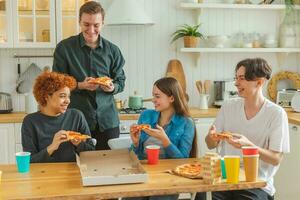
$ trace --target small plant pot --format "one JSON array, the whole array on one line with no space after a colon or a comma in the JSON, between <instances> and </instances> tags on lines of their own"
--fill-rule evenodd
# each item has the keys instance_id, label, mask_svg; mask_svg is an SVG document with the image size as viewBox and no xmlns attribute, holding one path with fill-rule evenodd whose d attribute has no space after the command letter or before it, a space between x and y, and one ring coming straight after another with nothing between
<instances>
[{"instance_id":1,"label":"small plant pot","mask_svg":"<svg viewBox=\"0 0 300 200\"><path fill-rule=\"evenodd\" d=\"M196 48L198 45L199 41L199 37L190 36L186 36L182 39L184 39L184 47L191 48Z\"/></svg>"}]
</instances>

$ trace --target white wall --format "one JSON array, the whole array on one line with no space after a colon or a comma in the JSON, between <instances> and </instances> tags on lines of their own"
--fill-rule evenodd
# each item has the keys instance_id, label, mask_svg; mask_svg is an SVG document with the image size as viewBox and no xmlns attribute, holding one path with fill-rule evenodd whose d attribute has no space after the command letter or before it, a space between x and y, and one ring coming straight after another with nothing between
<instances>
[{"instance_id":1,"label":"white wall","mask_svg":"<svg viewBox=\"0 0 300 200\"><path fill-rule=\"evenodd\" d=\"M183 46L181 40L174 44L170 45L170 36L176 29L176 27L185 23L192 24L197 23L197 12L190 10L183 10L178 7L180 0L140 0L143 4L146 11L153 19L156 25L150 26L125 26L113 27L105 26L103 32L103 36L119 46L126 60L124 69L127 77L125 91L116 97L124 99L131 95L136 90L146 98L151 96L152 85L155 80L165 75L166 68L169 60L175 58L180 59L184 67L187 83L187 91L190 97L190 106L198 106L198 94L195 85L195 81L208 79L217 80L232 78L234 74L233 71L236 63L242 59L249 57L263 57L271 64L274 72L281 70L287 70L300 72L300 63L299 54L290 54L283 63L280 64L276 53L203 53L200 57L200 61L197 66L197 54L180 53L179 48ZM202 10L200 20L203 24L201 30L207 35L229 35L238 32L245 32L272 33L277 34L277 30L280 23L280 11L259 11L237 10ZM54 49L0 49L0 91L8 92L15 94L15 84L17 77L17 64L18 60L13 58L13 54L42 54L51 55ZM46 65L52 66L52 58L38 58L36 59L20 59L23 72L31 62L36 62L41 68ZM24 102L23 97L17 98L18 96L14 94L14 111L24 110ZM110 0L99 0L106 9L111 4Z\"/></svg>"}]
</instances>

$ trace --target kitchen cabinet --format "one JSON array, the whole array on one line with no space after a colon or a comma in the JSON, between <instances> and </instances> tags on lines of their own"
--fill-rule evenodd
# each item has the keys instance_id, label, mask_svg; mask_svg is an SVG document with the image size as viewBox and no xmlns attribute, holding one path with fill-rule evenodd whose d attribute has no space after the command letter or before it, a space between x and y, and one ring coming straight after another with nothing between
<instances>
[{"instance_id":1,"label":"kitchen cabinet","mask_svg":"<svg viewBox=\"0 0 300 200\"><path fill-rule=\"evenodd\" d=\"M215 150L209 150L207 147L205 140L205 138L211 126L215 120L214 118L198 118L194 119L194 120L196 128L197 140L197 147L198 151L197 153L197 157L201 157L204 156L206 152L211 152L211 151L215 152Z\"/></svg>"},{"instance_id":2,"label":"kitchen cabinet","mask_svg":"<svg viewBox=\"0 0 300 200\"><path fill-rule=\"evenodd\" d=\"M12 123L2 123L4 124L0 124L0 139L1 137L0 144L0 164L3 164L14 163L15 147L14 128L14 124Z\"/></svg>"},{"instance_id":3,"label":"kitchen cabinet","mask_svg":"<svg viewBox=\"0 0 300 200\"><path fill-rule=\"evenodd\" d=\"M61 40L77 34L81 31L78 23L79 19L79 10L80 6L90 0L63 0L65 1L57 0L14 0L10 1L6 0L0 0L0 48L54 48Z\"/></svg>"},{"instance_id":4,"label":"kitchen cabinet","mask_svg":"<svg viewBox=\"0 0 300 200\"><path fill-rule=\"evenodd\" d=\"M275 176L275 189L276 187L275 199L294 200L299 198L299 185L300 175L299 171L300 157L300 126L298 125L291 124L289 125L290 143L290 153L284 154L282 162L276 175Z\"/></svg>"},{"instance_id":5,"label":"kitchen cabinet","mask_svg":"<svg viewBox=\"0 0 300 200\"><path fill-rule=\"evenodd\" d=\"M13 31L13 47L29 48L27 47L33 48L44 47L48 48L55 47L56 43L55 38L56 27L55 26L55 1L51 0L14 0L12 5L13 19L13 24L15 24Z\"/></svg>"},{"instance_id":6,"label":"kitchen cabinet","mask_svg":"<svg viewBox=\"0 0 300 200\"><path fill-rule=\"evenodd\" d=\"M56 23L57 29L57 43L64 39L77 34L80 32L79 21L79 8L86 2L90 0L66 0L62 1L58 0L57 2L56 0L56 13L57 25Z\"/></svg>"},{"instance_id":7,"label":"kitchen cabinet","mask_svg":"<svg viewBox=\"0 0 300 200\"><path fill-rule=\"evenodd\" d=\"M194 10L198 12L198 22L201 22L200 18L200 14L203 9L211 9L209 10L216 9L216 13L218 9L223 9L242 10L240 9L249 10L254 10L263 12L270 11L280 11L284 12L286 8L284 4L257 5L253 4L242 4L208 3L180 3L180 7L183 9ZM300 47L290 48L235 48L205 48L202 47L198 48L181 48L180 51L184 53L300 53ZM300 9L300 5L295 5L295 9L298 10ZM232 16L227 16L230 17Z\"/></svg>"},{"instance_id":8,"label":"kitchen cabinet","mask_svg":"<svg viewBox=\"0 0 300 200\"><path fill-rule=\"evenodd\" d=\"M12 5L12 1L6 0L0 0L0 48L5 48L12 47L13 38L12 31L12 23L9 23L11 18L12 18L12 12L10 12L11 10Z\"/></svg>"},{"instance_id":9,"label":"kitchen cabinet","mask_svg":"<svg viewBox=\"0 0 300 200\"><path fill-rule=\"evenodd\" d=\"M22 123L0 123L0 139L1 137L0 144L0 164L10 164L15 163L15 153L18 152L22 151L21 136L21 129Z\"/></svg>"}]
</instances>

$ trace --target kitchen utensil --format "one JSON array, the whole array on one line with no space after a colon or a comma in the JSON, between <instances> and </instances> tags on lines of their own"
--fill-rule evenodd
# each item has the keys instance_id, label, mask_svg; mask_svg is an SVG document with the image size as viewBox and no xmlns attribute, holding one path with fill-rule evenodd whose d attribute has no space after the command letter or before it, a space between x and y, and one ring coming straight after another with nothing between
<instances>
[{"instance_id":1,"label":"kitchen utensil","mask_svg":"<svg viewBox=\"0 0 300 200\"><path fill-rule=\"evenodd\" d=\"M199 108L202 109L208 109L208 105L209 95L205 94L200 94L200 103Z\"/></svg>"},{"instance_id":2,"label":"kitchen utensil","mask_svg":"<svg viewBox=\"0 0 300 200\"><path fill-rule=\"evenodd\" d=\"M119 99L115 99L114 101L115 101L116 108L119 110L123 109L125 106L127 100L125 100L123 101Z\"/></svg>"},{"instance_id":3,"label":"kitchen utensil","mask_svg":"<svg viewBox=\"0 0 300 200\"><path fill-rule=\"evenodd\" d=\"M142 99L144 98L140 95L137 95L137 92L135 91L133 96L129 96L128 107L134 109L139 109L143 107L143 102L150 101L152 101L152 98L146 99Z\"/></svg>"},{"instance_id":4,"label":"kitchen utensil","mask_svg":"<svg viewBox=\"0 0 300 200\"><path fill-rule=\"evenodd\" d=\"M211 81L209 80L205 80L204 83L204 92L205 94L209 94L209 90L211 85Z\"/></svg>"},{"instance_id":5,"label":"kitchen utensil","mask_svg":"<svg viewBox=\"0 0 300 200\"><path fill-rule=\"evenodd\" d=\"M33 83L35 79L42 71L35 63L31 63L29 67L21 74L17 81L17 86L16 91L21 94L28 93L32 90ZM19 69L19 66L18 67Z\"/></svg>"},{"instance_id":6,"label":"kitchen utensil","mask_svg":"<svg viewBox=\"0 0 300 200\"><path fill-rule=\"evenodd\" d=\"M203 90L202 88L202 84L201 80L197 80L199 81L196 81L196 85L197 89L199 92L199 94L202 94Z\"/></svg>"},{"instance_id":7,"label":"kitchen utensil","mask_svg":"<svg viewBox=\"0 0 300 200\"><path fill-rule=\"evenodd\" d=\"M294 111L299 112L300 112L300 90L297 90L297 91L293 97L291 101L291 105Z\"/></svg>"},{"instance_id":8,"label":"kitchen utensil","mask_svg":"<svg viewBox=\"0 0 300 200\"><path fill-rule=\"evenodd\" d=\"M5 113L9 113L12 112L13 108L12 107L12 99L10 94L2 92L0 92L0 112L1 114Z\"/></svg>"},{"instance_id":9,"label":"kitchen utensil","mask_svg":"<svg viewBox=\"0 0 300 200\"><path fill-rule=\"evenodd\" d=\"M186 92L186 80L184 71L182 65L180 61L176 59L171 59L173 60L170 60L167 67L166 76L169 77L174 77L180 84L187 99L188 101L189 97L188 94Z\"/></svg>"}]
</instances>

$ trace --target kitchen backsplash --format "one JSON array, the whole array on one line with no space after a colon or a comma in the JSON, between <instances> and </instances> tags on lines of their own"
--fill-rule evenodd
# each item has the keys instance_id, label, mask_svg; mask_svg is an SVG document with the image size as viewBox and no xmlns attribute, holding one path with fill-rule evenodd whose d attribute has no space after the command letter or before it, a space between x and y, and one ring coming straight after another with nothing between
<instances>
[{"instance_id":1,"label":"kitchen backsplash","mask_svg":"<svg viewBox=\"0 0 300 200\"><path fill-rule=\"evenodd\" d=\"M180 9L179 6L180 0L143 0L145 10L152 17L155 24L151 26L105 26L103 32L103 36L119 46L126 60L125 71L127 77L125 91L115 98L125 99L136 91L145 98L152 97L152 85L155 80L164 76L167 68L168 60L176 58L182 62L186 77L187 85L187 92L190 98L189 106L199 106L199 95L195 84L196 80L219 80L233 78L235 64L242 59L249 57L263 57L271 64L274 71L285 70L295 71L300 73L300 58L299 54L290 53L284 63L280 63L278 58L285 54L267 53L212 53L192 54L178 52L182 45L182 40L170 45L170 35L176 30L177 26L184 24L193 24L197 23L197 15L196 11ZM280 22L277 11L263 11L263 12L247 10L208 10L201 11L200 21L202 24L201 31L207 35L231 35L237 32L245 32L250 33L254 32L275 34ZM14 111L23 111L25 108L24 95L19 95L15 92L17 76L17 63L20 62L22 73L33 62L37 64L41 68L52 65L52 58L27 58L17 59L13 58L14 54L23 55L52 55L54 49L0 49L0 91L7 92L13 94L13 103ZM104 7L107 8L110 4L108 0L102 0ZM209 92L213 97L213 89ZM150 103L145 106L151 106Z\"/></svg>"}]
</instances>

